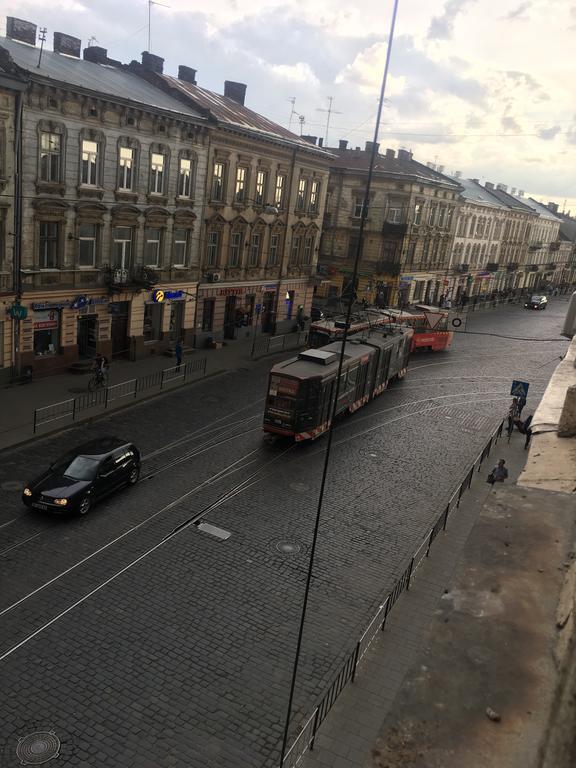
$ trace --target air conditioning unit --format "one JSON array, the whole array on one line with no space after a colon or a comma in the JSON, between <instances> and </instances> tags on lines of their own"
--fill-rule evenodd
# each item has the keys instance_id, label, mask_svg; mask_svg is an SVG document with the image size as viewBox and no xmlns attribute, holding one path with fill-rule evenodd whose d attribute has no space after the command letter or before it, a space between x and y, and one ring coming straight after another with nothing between
<instances>
[{"instance_id":1,"label":"air conditioning unit","mask_svg":"<svg viewBox=\"0 0 576 768\"><path fill-rule=\"evenodd\" d=\"M221 277L220 273L207 273L207 278L209 282L219 282Z\"/></svg>"}]
</instances>

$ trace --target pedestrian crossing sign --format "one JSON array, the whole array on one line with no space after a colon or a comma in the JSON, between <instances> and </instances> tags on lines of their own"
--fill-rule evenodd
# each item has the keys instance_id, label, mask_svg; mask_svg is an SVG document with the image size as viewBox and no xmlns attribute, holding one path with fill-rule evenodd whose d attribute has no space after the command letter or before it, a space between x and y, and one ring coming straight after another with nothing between
<instances>
[{"instance_id":1,"label":"pedestrian crossing sign","mask_svg":"<svg viewBox=\"0 0 576 768\"><path fill-rule=\"evenodd\" d=\"M510 393L513 396L518 397L522 397L526 398L528 393L529 383L516 380L513 380Z\"/></svg>"}]
</instances>

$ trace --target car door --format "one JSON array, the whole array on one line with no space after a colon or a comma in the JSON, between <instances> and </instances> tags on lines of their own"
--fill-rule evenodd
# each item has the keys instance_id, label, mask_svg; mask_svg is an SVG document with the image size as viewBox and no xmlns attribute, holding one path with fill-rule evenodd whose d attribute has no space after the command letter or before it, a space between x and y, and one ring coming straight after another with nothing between
<instances>
[{"instance_id":1,"label":"car door","mask_svg":"<svg viewBox=\"0 0 576 768\"><path fill-rule=\"evenodd\" d=\"M112 456L107 456L100 465L94 485L96 497L101 498L109 493L113 490L115 481L115 462Z\"/></svg>"},{"instance_id":2,"label":"car door","mask_svg":"<svg viewBox=\"0 0 576 768\"><path fill-rule=\"evenodd\" d=\"M115 486L118 486L128 482L128 478L131 470L134 464L134 455L132 450L127 446L114 452L113 456L115 467Z\"/></svg>"}]
</instances>

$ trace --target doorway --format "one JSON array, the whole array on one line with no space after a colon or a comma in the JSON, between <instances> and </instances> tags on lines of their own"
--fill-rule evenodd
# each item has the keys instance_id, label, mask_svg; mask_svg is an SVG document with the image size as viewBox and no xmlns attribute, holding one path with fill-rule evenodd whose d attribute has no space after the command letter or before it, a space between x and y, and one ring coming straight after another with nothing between
<instances>
[{"instance_id":1,"label":"doorway","mask_svg":"<svg viewBox=\"0 0 576 768\"><path fill-rule=\"evenodd\" d=\"M273 332L274 325L273 321L274 301L275 294L272 292L265 292L263 296L262 307L261 322L262 332L265 333Z\"/></svg>"},{"instance_id":2,"label":"doorway","mask_svg":"<svg viewBox=\"0 0 576 768\"><path fill-rule=\"evenodd\" d=\"M224 321L224 339L235 339L236 319L236 305L237 297L233 295L226 298Z\"/></svg>"},{"instance_id":3,"label":"doorway","mask_svg":"<svg viewBox=\"0 0 576 768\"><path fill-rule=\"evenodd\" d=\"M170 309L169 332L169 339L171 343L175 343L182 338L182 332L184 313L184 301L172 301Z\"/></svg>"},{"instance_id":4,"label":"doorway","mask_svg":"<svg viewBox=\"0 0 576 768\"><path fill-rule=\"evenodd\" d=\"M97 315L86 315L78 317L77 324L77 340L79 356L85 358L93 358L97 350Z\"/></svg>"},{"instance_id":5,"label":"doorway","mask_svg":"<svg viewBox=\"0 0 576 768\"><path fill-rule=\"evenodd\" d=\"M129 352L128 331L129 309L129 302L114 302L110 304L110 311L112 314L111 331L112 351L112 356L128 356Z\"/></svg>"}]
</instances>

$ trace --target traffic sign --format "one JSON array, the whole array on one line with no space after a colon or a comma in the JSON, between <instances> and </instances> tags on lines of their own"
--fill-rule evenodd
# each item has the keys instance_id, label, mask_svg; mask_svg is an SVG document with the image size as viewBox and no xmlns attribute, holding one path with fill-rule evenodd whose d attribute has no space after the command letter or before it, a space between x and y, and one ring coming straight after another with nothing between
<instances>
[{"instance_id":1,"label":"traffic sign","mask_svg":"<svg viewBox=\"0 0 576 768\"><path fill-rule=\"evenodd\" d=\"M513 396L526 398L528 393L529 383L516 380L513 380L510 393Z\"/></svg>"},{"instance_id":2,"label":"traffic sign","mask_svg":"<svg viewBox=\"0 0 576 768\"><path fill-rule=\"evenodd\" d=\"M27 319L28 311L27 307L23 306L18 302L16 302L10 307L8 311L11 318L18 320L23 320Z\"/></svg>"}]
</instances>

